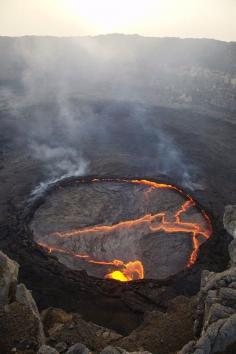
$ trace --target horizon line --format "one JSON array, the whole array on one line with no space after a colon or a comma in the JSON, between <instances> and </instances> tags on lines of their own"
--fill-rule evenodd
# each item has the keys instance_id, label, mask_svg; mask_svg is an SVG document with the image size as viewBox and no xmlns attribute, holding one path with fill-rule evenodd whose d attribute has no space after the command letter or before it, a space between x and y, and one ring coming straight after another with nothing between
<instances>
[{"instance_id":1,"label":"horizon line","mask_svg":"<svg viewBox=\"0 0 236 354\"><path fill-rule=\"evenodd\" d=\"M49 35L32 34L18 35L20 36L14 35L1 35L0 33L0 38L16 38L16 39L29 37L42 38L55 38L62 39L83 38L94 38L98 37L115 36L140 37L142 38L155 39L168 39L189 40L205 40L222 42L227 43L236 43L236 39L234 40L224 40L215 38L207 37L188 37L166 36L155 36L151 35L149 36L136 33L130 34L116 32L112 33L113 32L109 33L103 33L92 35Z\"/></svg>"}]
</instances>

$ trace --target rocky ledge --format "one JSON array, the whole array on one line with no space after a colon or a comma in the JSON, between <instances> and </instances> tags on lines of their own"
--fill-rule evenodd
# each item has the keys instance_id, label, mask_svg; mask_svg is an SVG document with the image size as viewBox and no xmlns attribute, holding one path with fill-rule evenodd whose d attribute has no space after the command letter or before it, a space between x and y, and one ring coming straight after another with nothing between
<instances>
[{"instance_id":1,"label":"rocky ledge","mask_svg":"<svg viewBox=\"0 0 236 354\"><path fill-rule=\"evenodd\" d=\"M202 272L201 287L198 297L198 304L196 314L196 318L194 326L194 331L197 339L188 343L178 354L198 354L227 353L236 353L236 205L226 207L223 220L224 226L227 231L233 238L229 246L230 261L229 268L223 272L219 273L204 271Z\"/></svg>"},{"instance_id":2,"label":"rocky ledge","mask_svg":"<svg viewBox=\"0 0 236 354\"><path fill-rule=\"evenodd\" d=\"M19 265L0 251L0 354L14 353L19 354L57 354L61 353L72 354L88 354L92 351L98 353L109 354L128 353L127 351L118 347L111 346L111 344L119 340L123 337L114 331L83 320L78 314L69 314L61 309L49 308L43 311L40 315L34 299L30 291L26 288L24 284L18 284L18 277ZM141 353L148 353L146 350Z\"/></svg>"},{"instance_id":3,"label":"rocky ledge","mask_svg":"<svg viewBox=\"0 0 236 354\"><path fill-rule=\"evenodd\" d=\"M30 291L22 284L18 284L18 275L19 265L0 251L0 354L12 353L21 354L87 354L91 353L114 354L140 353L172 354L177 353L182 354L232 354L236 352L236 206L229 206L225 208L224 221L224 227L233 238L229 246L230 262L228 269L220 273L215 273L207 271L202 272L201 288L197 297L187 298L183 296L179 296L174 299L165 313L157 311L148 312L144 318L144 322L127 336L123 336L114 331L84 320L80 315L73 313L67 313L61 309L47 308L40 314ZM187 341L189 343L179 350ZM175 329L179 328L178 334Z\"/></svg>"}]
</instances>

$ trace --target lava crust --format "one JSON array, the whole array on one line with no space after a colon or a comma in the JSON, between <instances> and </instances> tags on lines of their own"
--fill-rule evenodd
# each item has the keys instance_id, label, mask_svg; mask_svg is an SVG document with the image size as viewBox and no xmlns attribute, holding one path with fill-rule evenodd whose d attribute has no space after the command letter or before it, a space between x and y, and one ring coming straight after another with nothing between
<instances>
[{"instance_id":1,"label":"lava crust","mask_svg":"<svg viewBox=\"0 0 236 354\"><path fill-rule=\"evenodd\" d=\"M210 220L204 211L197 207L193 199L175 186L142 179L130 179L94 178L89 180L76 179L68 181L68 183L58 183L52 194L48 194L44 201L36 211L31 223L32 228L36 242L70 268L78 270L84 269L90 275L100 278L113 279L121 281L129 281L147 278L152 279L163 279L175 274L187 267L191 267L196 261L200 245L210 238L212 231Z\"/></svg>"}]
</instances>

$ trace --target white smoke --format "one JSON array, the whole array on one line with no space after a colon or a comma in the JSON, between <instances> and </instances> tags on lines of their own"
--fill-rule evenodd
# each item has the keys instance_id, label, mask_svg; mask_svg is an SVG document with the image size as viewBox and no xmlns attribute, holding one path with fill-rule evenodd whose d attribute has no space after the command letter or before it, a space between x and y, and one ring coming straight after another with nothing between
<instances>
[{"instance_id":1,"label":"white smoke","mask_svg":"<svg viewBox=\"0 0 236 354\"><path fill-rule=\"evenodd\" d=\"M47 167L51 177L55 178L59 176L67 174L76 176L85 174L87 170L88 166L88 162L83 159L82 156L79 156L77 151L69 147L66 148L62 147L51 147L45 144L39 145L36 143L32 143L31 147L35 157L43 162L47 161Z\"/></svg>"},{"instance_id":2,"label":"white smoke","mask_svg":"<svg viewBox=\"0 0 236 354\"><path fill-rule=\"evenodd\" d=\"M199 181L199 170L192 164L185 161L183 154L179 148L177 147L172 138L161 130L157 130L157 155L156 162L158 166L160 173L170 177L172 176L176 177L180 184L187 189L192 190L200 190L204 189L203 181Z\"/></svg>"},{"instance_id":3,"label":"white smoke","mask_svg":"<svg viewBox=\"0 0 236 354\"><path fill-rule=\"evenodd\" d=\"M89 104L80 104L81 97L91 98L98 97L103 99L110 98L118 100L140 101L148 106L149 102L156 102L158 93L153 86L158 80L158 74L161 78L164 62L172 55L158 56L157 51L151 55L146 55L144 50L137 44L138 37L134 39L137 46L131 47L128 41L124 46L123 39L118 37L109 39L105 44L104 38L59 39L55 38L23 38L15 41L15 47L13 53L21 69L21 82L23 89L19 95L6 89L5 94L14 114L25 113L26 109L33 107L35 117L26 116L24 120L25 126L20 127L21 135L26 137L30 151L35 159L42 162L48 177L47 184L65 177L89 174L89 161L86 161L83 142L90 134L99 131L99 139L106 140L111 140L115 129L109 125L109 115L105 116L107 123L104 128L99 125L99 117L93 111ZM155 172L169 176L177 176L177 180L184 186L190 189L195 188L196 184L198 171L184 158L185 154L161 126L153 128L148 120L146 108L140 111L133 109L129 119L133 120L135 125L136 119L148 137L152 134L156 135L155 156L147 157L151 164L155 164ZM53 102L56 107L55 111L41 109ZM74 98L78 99L76 110L71 102ZM147 66L149 70L143 70L143 62ZM143 160L137 156L137 163Z\"/></svg>"}]
</instances>

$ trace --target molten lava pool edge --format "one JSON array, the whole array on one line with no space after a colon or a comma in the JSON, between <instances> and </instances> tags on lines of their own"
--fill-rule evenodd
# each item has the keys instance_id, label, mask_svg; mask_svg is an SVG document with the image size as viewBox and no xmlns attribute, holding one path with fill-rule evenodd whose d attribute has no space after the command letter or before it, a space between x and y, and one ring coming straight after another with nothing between
<instances>
[{"instance_id":1,"label":"molten lava pool edge","mask_svg":"<svg viewBox=\"0 0 236 354\"><path fill-rule=\"evenodd\" d=\"M147 194L156 189L164 189L176 191L182 195L185 199L183 203L174 214L171 221L165 211L152 214L146 214L143 216L135 219L122 221L111 225L98 225L85 227L62 232L54 232L50 234L51 238L56 237L59 239L69 239L84 237L87 235L108 235L123 229L131 229L140 225L148 228L151 234L161 231L167 234L178 233L188 233L192 240L192 252L185 267L191 267L196 261L198 254L199 248L204 238L204 242L209 239L212 233L212 228L210 220L207 214L202 210L198 208L202 216L205 221L205 225L195 222L184 221L183 216L192 208L196 207L196 203L190 195L186 194L179 188L170 184L160 183L150 180L144 179L108 178L76 179L63 180L56 184L51 186L50 189L58 188L62 185L65 187L71 184L84 184L115 183L119 183L144 186L148 188L145 193ZM104 275L104 279L115 279L123 282L136 280L145 278L145 271L143 263L140 259L132 259L127 262L121 259L114 259L108 260L96 259L87 253L74 251L65 247L56 247L44 242L37 243L50 253L54 253L81 259L86 263L93 264L100 266L110 266L110 270Z\"/></svg>"}]
</instances>

